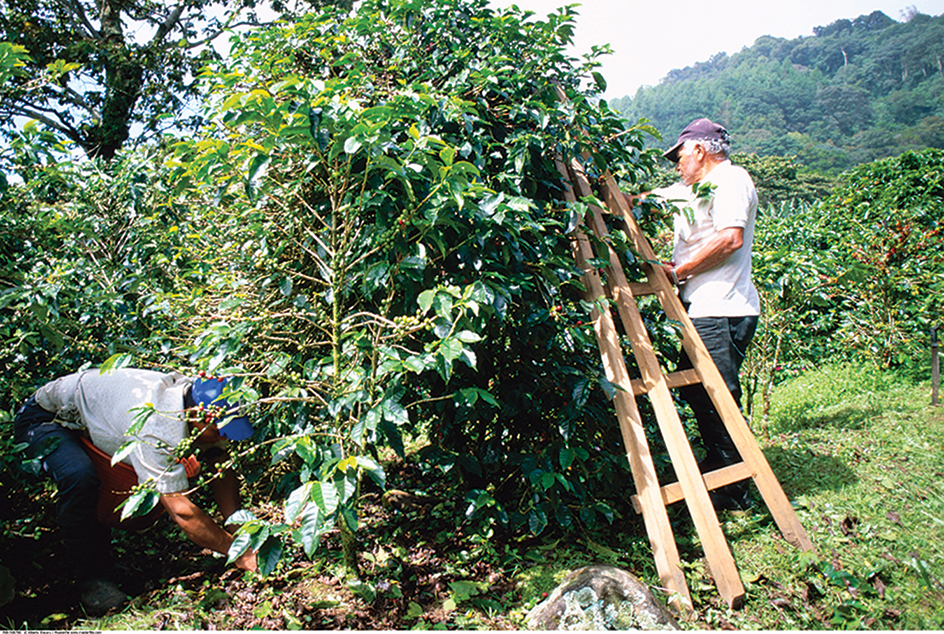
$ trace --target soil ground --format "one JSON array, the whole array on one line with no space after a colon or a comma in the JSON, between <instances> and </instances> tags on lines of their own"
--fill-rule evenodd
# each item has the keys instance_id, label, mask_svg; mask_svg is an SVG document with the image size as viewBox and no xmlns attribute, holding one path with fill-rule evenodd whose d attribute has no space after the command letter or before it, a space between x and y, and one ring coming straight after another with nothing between
<instances>
[{"instance_id":1,"label":"soil ground","mask_svg":"<svg viewBox=\"0 0 944 634\"><path fill-rule=\"evenodd\" d=\"M455 627L456 611L442 608L454 594L449 582L470 578L488 585L476 598L477 605L497 608L478 615L476 626L491 629L515 628L502 614L520 599L510 578L500 570L480 561L457 571L456 554L464 548L461 529L444 532L442 521L431 521L428 506L404 511L382 503L379 491L365 494L361 517L361 572L374 596L357 596L349 583L339 576L340 545L337 534L328 534L312 560L299 551L283 554L283 562L269 578L243 573L189 542L165 515L152 527L140 532L115 531L113 541L119 565L117 584L133 598L125 613L140 619L132 629L409 629L419 624L426 627ZM15 581L15 599L0 608L0 629L74 629L91 625L79 602L78 591L57 538L50 488L30 486L0 486L3 502L0 518L5 528L0 543L0 563L11 571ZM403 462L393 466L393 479L408 484L420 475ZM250 508L258 516L278 521L279 512L275 506L258 505Z\"/></svg>"}]
</instances>

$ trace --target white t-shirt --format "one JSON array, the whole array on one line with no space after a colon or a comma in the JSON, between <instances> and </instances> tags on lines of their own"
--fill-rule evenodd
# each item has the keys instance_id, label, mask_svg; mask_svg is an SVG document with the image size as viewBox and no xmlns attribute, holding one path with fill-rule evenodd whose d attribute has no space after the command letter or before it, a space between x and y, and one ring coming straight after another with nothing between
<instances>
[{"instance_id":1,"label":"white t-shirt","mask_svg":"<svg viewBox=\"0 0 944 634\"><path fill-rule=\"evenodd\" d=\"M124 460L134 468L140 484L153 477L158 493L173 493L185 491L188 486L185 468L175 462L172 453L177 444L188 435L188 426L183 416L185 390L192 380L179 374L137 369L121 369L102 374L97 368L62 377L43 386L35 394L36 401L43 409L57 414L57 419L66 427L87 429L93 444L111 456L131 437L126 434L136 415L133 410L151 402L156 410L149 418L135 438L142 440Z\"/></svg>"},{"instance_id":2,"label":"white t-shirt","mask_svg":"<svg viewBox=\"0 0 944 634\"><path fill-rule=\"evenodd\" d=\"M681 299L689 304L689 317L730 317L755 316L760 314L759 296L751 280L751 253L758 200L755 186L748 172L727 160L716 166L700 184L714 185L711 195L706 198L697 197L692 188L681 183L658 189L653 192L676 206L680 211L674 217L674 246L673 257L676 267L688 261L723 229L737 227L744 229L742 246L722 263L690 278L680 288Z\"/></svg>"}]
</instances>

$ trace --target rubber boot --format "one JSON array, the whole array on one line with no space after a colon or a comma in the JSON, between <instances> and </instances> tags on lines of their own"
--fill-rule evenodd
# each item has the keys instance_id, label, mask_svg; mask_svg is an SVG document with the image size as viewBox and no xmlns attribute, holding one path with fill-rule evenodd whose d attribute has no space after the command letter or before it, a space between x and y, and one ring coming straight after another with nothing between
<instances>
[{"instance_id":1,"label":"rubber boot","mask_svg":"<svg viewBox=\"0 0 944 634\"><path fill-rule=\"evenodd\" d=\"M65 549L72 563L74 576L79 590L81 603L89 615L100 616L125 604L129 597L122 592L114 581L115 566L110 543L110 529L95 522L90 526L65 526L61 527Z\"/></svg>"},{"instance_id":2,"label":"rubber boot","mask_svg":"<svg viewBox=\"0 0 944 634\"><path fill-rule=\"evenodd\" d=\"M742 481L715 490L710 492L712 502L716 510L745 510L751 507L753 502L750 496L748 482ZM715 447L715 451L720 457L723 467L741 462L740 456L729 436L726 443L723 442Z\"/></svg>"}]
</instances>

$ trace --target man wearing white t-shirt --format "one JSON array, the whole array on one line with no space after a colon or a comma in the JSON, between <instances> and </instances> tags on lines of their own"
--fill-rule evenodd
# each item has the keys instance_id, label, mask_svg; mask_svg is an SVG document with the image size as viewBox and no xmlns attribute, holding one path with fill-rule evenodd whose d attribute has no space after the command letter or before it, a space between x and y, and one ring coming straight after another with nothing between
<instances>
[{"instance_id":1,"label":"man wearing white t-shirt","mask_svg":"<svg viewBox=\"0 0 944 634\"><path fill-rule=\"evenodd\" d=\"M66 551L73 562L83 604L90 613L100 614L125 602L125 596L112 581L113 567L109 529L98 522L96 512L100 481L92 461L80 442L83 435L101 451L112 456L128 441L139 441L123 460L132 466L140 484L152 480L164 509L193 543L226 555L234 536L190 500L187 467L175 458L175 449L185 439L193 436L193 447L201 449L203 462L216 466L226 461L223 439L243 440L253 435L252 425L222 395L228 379L189 378L179 374L127 368L106 372L94 369L68 375L43 385L18 411L14 421L15 442L27 444L30 457L40 459L44 470L56 481L58 489L57 517ZM209 483L219 510L225 519L239 509L239 495L235 475L226 470ZM239 569L256 570L255 552L248 550L234 562ZM140 426L136 418L143 412L151 412Z\"/></svg>"},{"instance_id":2,"label":"man wearing white t-shirt","mask_svg":"<svg viewBox=\"0 0 944 634\"><path fill-rule=\"evenodd\" d=\"M725 128L707 119L698 119L684 129L677 143L663 155L675 163L682 183L653 192L681 209L675 216L673 262L664 265L667 274L678 285L680 297L694 325L736 401L740 404L741 392L739 371L747 348L754 334L760 312L759 296L751 280L751 251L758 200L754 184L747 171L729 161L730 137ZM681 396L692 406L707 453L700 465L704 472L739 462L739 454L711 400L701 384L680 389ZM738 509L750 505L746 484L742 483L711 492L715 508ZM683 351L678 370L691 368L691 362Z\"/></svg>"}]
</instances>

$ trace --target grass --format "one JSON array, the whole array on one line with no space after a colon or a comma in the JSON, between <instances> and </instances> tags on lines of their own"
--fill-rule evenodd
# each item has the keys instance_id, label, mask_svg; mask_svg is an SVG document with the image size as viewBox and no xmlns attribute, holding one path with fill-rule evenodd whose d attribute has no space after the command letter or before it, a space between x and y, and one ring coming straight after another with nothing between
<instances>
[{"instance_id":1,"label":"grass","mask_svg":"<svg viewBox=\"0 0 944 634\"><path fill-rule=\"evenodd\" d=\"M863 367L836 365L813 370L780 385L775 392L769 428L761 439L767 457L815 546L815 553L800 553L785 545L765 514L730 520L726 527L748 594L746 609L726 616L738 628L790 629L841 628L936 630L944 626L944 469L944 409L930 406L930 390L889 373Z\"/></svg>"},{"instance_id":2,"label":"grass","mask_svg":"<svg viewBox=\"0 0 944 634\"><path fill-rule=\"evenodd\" d=\"M867 367L830 364L784 381L775 389L768 427L754 432L816 549L806 554L786 543L763 504L744 515L722 513L723 528L732 548L747 593L744 609L731 611L722 602L704 564L696 539L683 513L673 508L677 537L697 616L681 624L684 629L761 629L765 630L852 629L936 630L944 628L944 414L944 407L930 407L930 387ZM588 562L584 552L565 546L516 576L525 602L511 614L522 627L525 612L568 571ZM620 555L611 562L636 572L644 580L656 586L648 544L639 545L638 535L594 538ZM606 558L597 553L589 553L595 562Z\"/></svg>"},{"instance_id":3,"label":"grass","mask_svg":"<svg viewBox=\"0 0 944 634\"><path fill-rule=\"evenodd\" d=\"M747 593L744 609L729 610L717 593L686 511L679 504L669 510L696 610L695 618L680 623L683 629L810 630L814 629L935 630L944 628L944 407L930 407L930 386L866 367L832 364L786 379L775 388L768 424L754 432L816 549L805 554L785 542L763 504L744 514L721 513L721 520ZM631 571L655 588L659 582L640 518L627 516L587 534L500 541L489 532L456 527L455 499L423 513L379 516L364 545L373 590L389 580L396 591L409 577L390 564L412 556L395 550L395 538L406 530L419 552L437 552L430 571L448 580L431 603L412 592L401 597L414 616L407 620L411 629L464 629L527 628L526 615L574 569L593 563L610 563ZM371 603L337 585L318 589L311 585L341 575L333 567L337 552L324 550L305 569L289 564L278 575L283 579L239 582L234 571L224 575L230 585L253 590L253 602L244 608L263 620L292 593L309 611L276 622L281 629L318 628L310 602L328 599L342 611L360 609ZM78 629L201 629L201 623L227 624L215 610L220 581L212 574L197 580L167 583L119 615L82 622Z\"/></svg>"}]
</instances>

